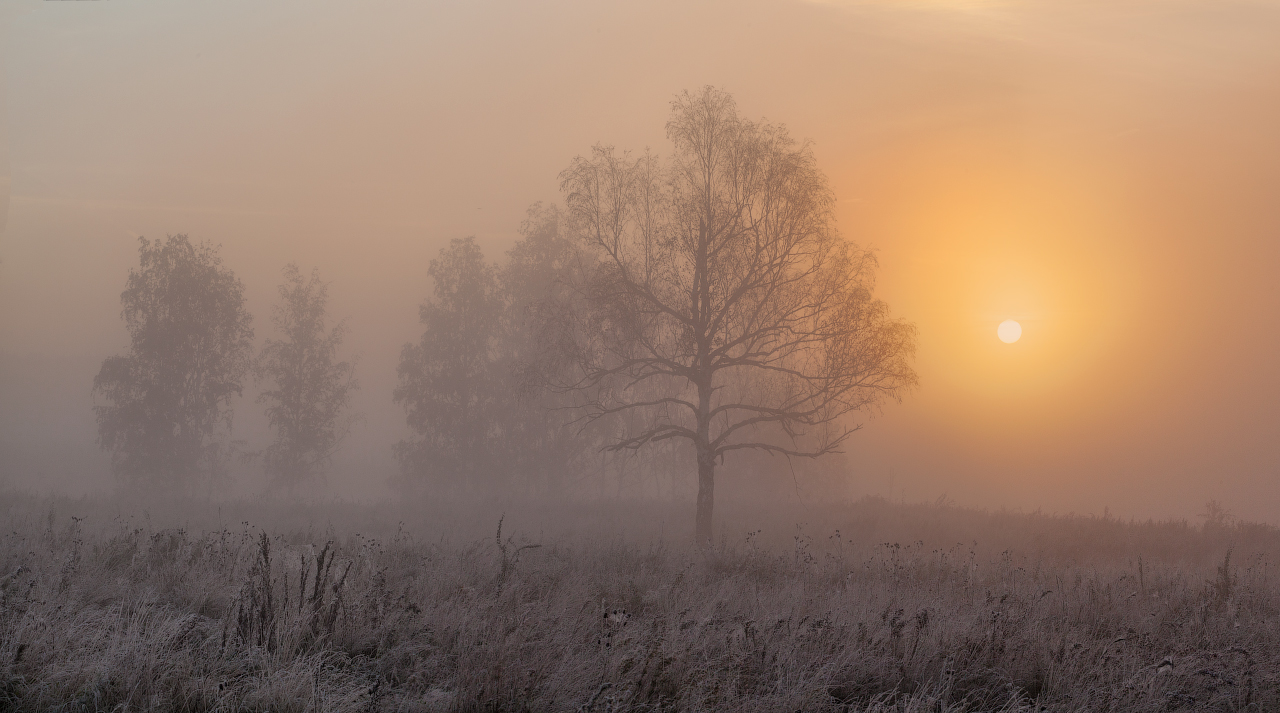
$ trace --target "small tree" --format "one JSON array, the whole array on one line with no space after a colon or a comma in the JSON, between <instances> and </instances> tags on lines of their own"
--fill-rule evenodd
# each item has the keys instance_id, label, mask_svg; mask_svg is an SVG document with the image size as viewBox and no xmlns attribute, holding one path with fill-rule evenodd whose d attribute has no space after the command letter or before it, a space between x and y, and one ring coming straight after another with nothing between
<instances>
[{"instance_id":1,"label":"small tree","mask_svg":"<svg viewBox=\"0 0 1280 713\"><path fill-rule=\"evenodd\" d=\"M183 492L211 483L224 473L232 415L230 400L242 392L242 381L250 365L253 331L243 295L243 285L230 269L223 266L215 248L204 242L193 244L186 235L173 235L160 242L140 239L138 268L131 270L121 299L122 315L130 336L129 354L106 358L94 380L93 393L107 402L95 405L99 444L111 452L113 473L129 484Z\"/></svg>"},{"instance_id":2,"label":"small tree","mask_svg":"<svg viewBox=\"0 0 1280 713\"><path fill-rule=\"evenodd\" d=\"M839 237L831 211L833 197L808 145L796 145L783 127L740 119L731 96L709 87L696 94L683 93L674 103L666 131L676 151L665 165L649 153L635 159L598 145L590 158L577 158L561 176L570 217L583 241L600 262L577 286L578 299L565 302L580 343L576 346L577 377L557 386L579 397L578 405L589 421L624 416L630 425L612 442L611 449L637 449L675 438L694 445L698 489L695 537L703 544L711 539L715 469L727 454L745 449L812 459L837 451L858 426L845 417L901 395L917 381L910 364L915 344L915 327L890 317L887 305L873 297L875 258Z\"/></svg>"},{"instance_id":3,"label":"small tree","mask_svg":"<svg viewBox=\"0 0 1280 713\"><path fill-rule=\"evenodd\" d=\"M272 485L291 489L318 478L356 417L346 413L356 386L353 362L337 360L337 353L345 334L344 324L328 326L328 289L315 269L305 280L295 263L283 269L284 282L279 287L280 300L271 319L282 338L267 341L258 359L257 370L260 377L268 380L275 387L262 392L257 401L267 404L266 415L276 434L275 440L264 452L264 463Z\"/></svg>"}]
</instances>

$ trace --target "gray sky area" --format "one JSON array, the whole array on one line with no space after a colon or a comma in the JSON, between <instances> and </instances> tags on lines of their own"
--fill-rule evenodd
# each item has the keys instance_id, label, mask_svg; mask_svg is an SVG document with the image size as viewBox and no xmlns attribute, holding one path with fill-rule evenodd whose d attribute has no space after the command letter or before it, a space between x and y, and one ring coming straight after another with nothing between
<instances>
[{"instance_id":1,"label":"gray sky area","mask_svg":"<svg viewBox=\"0 0 1280 713\"><path fill-rule=\"evenodd\" d=\"M711 84L732 92L743 115L783 123L812 147L838 199L836 214L844 237L879 250L879 295L919 329L918 390L865 422L842 463L850 492L1030 510L1193 518L1212 497L1246 519L1280 521L1280 3L1234 0L856 1L544 2L18 2L0 9L0 188L8 195L0 254L0 479L20 488L78 493L111 488L108 460L96 447L90 385L101 361L128 346L118 300L141 237L179 233L221 244L223 261L243 278L261 343L284 264L317 267L331 284L331 307L349 326L348 351L359 354L359 423L335 461L330 484L338 496L381 497L394 466L389 445L405 436L404 413L390 401L400 347L419 335L418 306L431 292L426 265L451 238L475 235L493 261L512 245L530 204L560 201L558 173L597 142L666 153L664 126L675 93ZM237 436L261 446L265 424L250 390L237 406ZM1011 317L1023 323L1024 338L1012 346L996 340L996 324ZM248 470L236 486L248 494L256 488Z\"/></svg>"}]
</instances>

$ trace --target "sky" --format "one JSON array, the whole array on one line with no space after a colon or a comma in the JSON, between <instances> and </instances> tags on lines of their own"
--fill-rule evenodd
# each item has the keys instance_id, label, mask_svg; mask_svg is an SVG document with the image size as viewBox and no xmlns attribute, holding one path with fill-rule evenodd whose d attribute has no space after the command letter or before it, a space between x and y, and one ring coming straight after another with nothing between
<instances>
[{"instance_id":1,"label":"sky","mask_svg":"<svg viewBox=\"0 0 1280 713\"><path fill-rule=\"evenodd\" d=\"M529 205L561 201L557 174L596 143L667 153L664 126L674 94L710 84L732 92L744 117L782 123L811 146L831 185L841 234L879 254L878 295L919 328L918 389L865 420L843 460L851 493L1029 510L1193 519L1212 498L1246 519L1280 523L1280 130L1280 2L1234 0L836 1L765 0L685 2L264 2L174 3L115 0L97 3L15 2L0 9L0 191L8 192L0 254L0 478L17 487L73 493L110 489L107 459L96 447L90 387L100 361L127 348L118 299L141 237L181 233L215 243L245 284L261 342L284 264L316 267L331 284L331 308L349 324L348 348L358 356L360 422L334 464L333 489L343 496L377 495L394 468L389 445L407 435L403 412L390 401L399 349L418 336L417 307L431 292L426 265L450 239L474 234L492 260L511 246ZM252 441L263 427L250 393L237 407L237 431ZM1004 345L995 329L1006 318L1023 324L1022 340Z\"/></svg>"}]
</instances>

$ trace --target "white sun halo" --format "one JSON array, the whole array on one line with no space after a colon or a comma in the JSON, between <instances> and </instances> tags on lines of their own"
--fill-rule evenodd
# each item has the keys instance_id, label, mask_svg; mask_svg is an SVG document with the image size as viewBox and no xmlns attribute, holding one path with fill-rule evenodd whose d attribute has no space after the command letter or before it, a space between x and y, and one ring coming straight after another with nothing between
<instances>
[{"instance_id":1,"label":"white sun halo","mask_svg":"<svg viewBox=\"0 0 1280 713\"><path fill-rule=\"evenodd\" d=\"M1022 333L1021 325L1017 321L1011 320L1007 320L999 324L997 331L998 336L1004 343L1012 343L1018 341Z\"/></svg>"}]
</instances>

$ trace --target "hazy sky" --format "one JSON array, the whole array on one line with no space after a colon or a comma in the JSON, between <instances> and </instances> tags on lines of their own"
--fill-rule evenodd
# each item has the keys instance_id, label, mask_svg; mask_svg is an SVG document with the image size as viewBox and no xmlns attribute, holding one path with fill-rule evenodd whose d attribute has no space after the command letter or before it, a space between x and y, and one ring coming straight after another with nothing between
<instances>
[{"instance_id":1,"label":"hazy sky","mask_svg":"<svg viewBox=\"0 0 1280 713\"><path fill-rule=\"evenodd\" d=\"M851 441L848 460L854 491L1029 509L1193 517L1211 497L1248 519L1280 520L1280 2L1116 0L808 2L252 2L18 2L0 11L4 96L0 149L10 192L0 260L0 473L16 485L77 490L107 487L106 459L96 452L89 391L98 363L127 346L118 301L139 237L181 232L221 244L224 259L245 281L261 341L283 264L319 267L360 359L358 408L367 416L337 463L335 489L365 492L392 471L389 444L404 436L403 413L389 401L400 346L418 335L417 306L430 292L426 264L450 238L475 234L494 260L509 246L530 203L559 201L557 173L596 142L667 152L663 128L674 93L712 83L733 93L744 115L784 123L812 144L839 200L837 213L844 236L880 251L880 295L920 329L919 390L874 419ZM237 411L240 431L251 440L261 423L249 398ZM996 339L997 323L1019 319L1025 336L1012 346Z\"/></svg>"}]
</instances>

